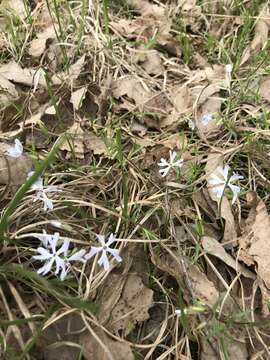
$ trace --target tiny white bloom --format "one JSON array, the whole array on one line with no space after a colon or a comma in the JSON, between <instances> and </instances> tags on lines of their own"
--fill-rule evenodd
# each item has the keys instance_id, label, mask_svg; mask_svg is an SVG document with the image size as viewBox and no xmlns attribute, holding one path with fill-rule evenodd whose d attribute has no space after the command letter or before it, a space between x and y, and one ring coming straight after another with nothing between
<instances>
[{"instance_id":1,"label":"tiny white bloom","mask_svg":"<svg viewBox=\"0 0 270 360\"><path fill-rule=\"evenodd\" d=\"M187 308L183 309L183 311L180 309L176 309L175 311L175 315L180 316L182 316L183 312L185 314L187 314L187 309L185 309Z\"/></svg>"},{"instance_id":2,"label":"tiny white bloom","mask_svg":"<svg viewBox=\"0 0 270 360\"><path fill-rule=\"evenodd\" d=\"M94 256L101 251L101 255L99 260L98 261L99 266L103 266L105 271L108 271L110 266L108 257L107 253L111 254L116 260L117 261L121 263L122 259L119 254L119 250L111 248L110 247L111 244L116 241L114 234L110 234L110 235L107 241L105 240L105 236L97 234L96 235L98 240L101 245L102 246L98 247L92 246L89 253L85 255L85 259L87 260Z\"/></svg>"},{"instance_id":3,"label":"tiny white bloom","mask_svg":"<svg viewBox=\"0 0 270 360\"><path fill-rule=\"evenodd\" d=\"M21 156L23 153L23 146L19 139L15 139L15 144L8 149L6 150L6 154L11 157L17 158Z\"/></svg>"},{"instance_id":4,"label":"tiny white bloom","mask_svg":"<svg viewBox=\"0 0 270 360\"><path fill-rule=\"evenodd\" d=\"M159 169L159 173L160 173L162 177L165 177L169 172L171 168L176 167L182 167L183 163L183 159L177 160L176 161L177 153L174 151L169 150L169 162L163 158L161 158L159 163L158 164L159 167L161 167L161 169Z\"/></svg>"},{"instance_id":5,"label":"tiny white bloom","mask_svg":"<svg viewBox=\"0 0 270 360\"><path fill-rule=\"evenodd\" d=\"M35 191L36 191L36 193L33 200L34 202L38 200L39 200L43 201L44 207L43 205L43 210L45 211L54 209L53 208L53 203L51 199L50 200L46 194L47 193L61 191L55 186L43 186L43 179L40 177L38 177L37 181L34 183L32 185L30 189L30 190ZM34 172L30 172L27 177L31 177L32 176Z\"/></svg>"},{"instance_id":6,"label":"tiny white bloom","mask_svg":"<svg viewBox=\"0 0 270 360\"><path fill-rule=\"evenodd\" d=\"M205 126L206 126L210 123L209 122L213 120L213 117L211 113L206 113L202 116L201 121L201 123Z\"/></svg>"},{"instance_id":7,"label":"tiny white bloom","mask_svg":"<svg viewBox=\"0 0 270 360\"><path fill-rule=\"evenodd\" d=\"M64 259L60 255L62 254L67 255L69 244L69 240L65 240L61 247L57 251L57 245L59 238L59 233L56 233L50 237L48 240L47 248L43 247L40 247L37 249L38 255L33 256L33 259L43 261L46 263L39 269L38 269L37 273L41 275L45 275L51 271L55 262L55 275L59 275L58 274L61 269L60 279L63 280L66 274L66 264Z\"/></svg>"},{"instance_id":8,"label":"tiny white bloom","mask_svg":"<svg viewBox=\"0 0 270 360\"><path fill-rule=\"evenodd\" d=\"M208 182L211 186L212 184L211 190L215 193L218 198L222 197L227 186L228 187L229 187L233 194L232 204L235 202L240 191L240 187L232 184L232 182L242 179L243 179L243 176L238 175L237 173L232 173L234 174L230 177L229 178L229 173L230 167L227 165L223 166L225 167L219 166L211 175L211 177Z\"/></svg>"},{"instance_id":9,"label":"tiny white bloom","mask_svg":"<svg viewBox=\"0 0 270 360\"><path fill-rule=\"evenodd\" d=\"M39 269L38 269L37 273L41 275L45 275L50 272L55 264L55 275L58 275L61 269L60 278L62 280L64 280L71 266L70 263L72 261L80 261L85 262L84 256L86 252L84 249L78 251L69 257L67 257L70 242L69 239L64 239L63 243L57 251L58 246L59 236L57 232L52 235L46 234L46 230L43 230L43 234L35 234L34 236L42 241L44 247L40 247L37 249L38 255L33 256L33 259L43 261L46 263Z\"/></svg>"},{"instance_id":10,"label":"tiny white bloom","mask_svg":"<svg viewBox=\"0 0 270 360\"><path fill-rule=\"evenodd\" d=\"M194 120L193 122L190 118L188 121L188 125L191 130L193 131L195 129L195 125Z\"/></svg>"},{"instance_id":11,"label":"tiny white bloom","mask_svg":"<svg viewBox=\"0 0 270 360\"><path fill-rule=\"evenodd\" d=\"M232 65L230 64L226 64L225 67L225 73L229 75L230 73L231 75L232 69Z\"/></svg>"}]
</instances>

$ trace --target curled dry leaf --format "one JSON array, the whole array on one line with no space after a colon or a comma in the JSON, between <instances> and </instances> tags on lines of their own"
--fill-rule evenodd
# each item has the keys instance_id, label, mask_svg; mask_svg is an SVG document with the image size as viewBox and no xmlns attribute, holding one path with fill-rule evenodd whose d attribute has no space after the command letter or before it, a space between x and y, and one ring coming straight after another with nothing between
<instances>
[{"instance_id":1,"label":"curled dry leaf","mask_svg":"<svg viewBox=\"0 0 270 360\"><path fill-rule=\"evenodd\" d=\"M104 316L105 310L111 309L107 314L111 314L106 325L110 330L116 333L120 330L122 330L126 336L131 330L131 323L134 327L137 322L141 322L147 320L149 317L148 311L153 303L153 291L144 285L141 278L135 274L131 274L124 277L121 275L115 275L114 279L121 290L117 292L117 302L115 294L113 298L103 297L101 300L100 315L99 319L105 321ZM111 278L110 280L110 287L111 285Z\"/></svg>"},{"instance_id":2,"label":"curled dry leaf","mask_svg":"<svg viewBox=\"0 0 270 360\"><path fill-rule=\"evenodd\" d=\"M72 91L70 102L72 103L74 110L78 110L81 106L86 94L87 88L87 86L85 86L81 88L73 92Z\"/></svg>"},{"instance_id":3,"label":"curled dry leaf","mask_svg":"<svg viewBox=\"0 0 270 360\"><path fill-rule=\"evenodd\" d=\"M32 170L33 165L31 160L25 155L21 155L20 157L16 158L0 155L0 184L5 185L11 185L13 189L15 189L26 181L28 173Z\"/></svg>"},{"instance_id":4,"label":"curled dry leaf","mask_svg":"<svg viewBox=\"0 0 270 360\"><path fill-rule=\"evenodd\" d=\"M210 178L211 178L211 174L215 173L215 172L218 167L223 165L223 156L218 153L209 153L207 161L205 168L206 177L208 185L207 184L209 194L212 200L220 204L220 215L225 221L224 235L222 241L230 244L227 246L233 246L236 242L237 234L235 220L232 212L231 205L230 201L224 196L222 197L222 201L217 197L216 193L212 190L212 186L209 182ZM217 213L216 216L219 217L219 213Z\"/></svg>"},{"instance_id":5,"label":"curled dry leaf","mask_svg":"<svg viewBox=\"0 0 270 360\"><path fill-rule=\"evenodd\" d=\"M228 354L228 359L248 360L248 352L244 337L238 334L230 334L230 337L225 337L225 344ZM201 351L200 356L200 360L216 360L220 358L220 351L219 346L217 342L214 338L207 339L206 335L200 337Z\"/></svg>"},{"instance_id":6,"label":"curled dry leaf","mask_svg":"<svg viewBox=\"0 0 270 360\"><path fill-rule=\"evenodd\" d=\"M52 82L56 85L61 85L63 81L64 82L67 82L71 84L76 80L82 72L85 64L85 55L84 55L80 58L73 64L69 67L68 71L64 72L61 72L52 76Z\"/></svg>"},{"instance_id":7,"label":"curled dry leaf","mask_svg":"<svg viewBox=\"0 0 270 360\"><path fill-rule=\"evenodd\" d=\"M164 70L163 67L161 58L158 51L154 50L149 50L151 51L147 51L145 55L145 59L142 63L141 65L142 67L148 74L153 75L157 75L162 74Z\"/></svg>"},{"instance_id":8,"label":"curled dry leaf","mask_svg":"<svg viewBox=\"0 0 270 360\"><path fill-rule=\"evenodd\" d=\"M31 41L30 44L29 51L28 51L30 56L35 57L40 57L44 52L46 48L47 40L51 40L56 38L56 30L54 25L51 25L37 35L37 38Z\"/></svg>"},{"instance_id":9,"label":"curled dry leaf","mask_svg":"<svg viewBox=\"0 0 270 360\"><path fill-rule=\"evenodd\" d=\"M188 143L187 140L186 136L181 134L174 134L172 135L171 135L166 139L159 142L158 144L162 145L172 150L174 149L181 150L183 151L187 146Z\"/></svg>"},{"instance_id":10,"label":"curled dry leaf","mask_svg":"<svg viewBox=\"0 0 270 360\"><path fill-rule=\"evenodd\" d=\"M134 360L134 356L131 349L129 344L123 341L116 341L110 338L104 331L96 327L92 327L92 332L96 335L94 336L90 333L84 333L80 338L80 342L82 346L84 358L87 360ZM99 339L99 341L96 340Z\"/></svg>"},{"instance_id":11,"label":"curled dry leaf","mask_svg":"<svg viewBox=\"0 0 270 360\"><path fill-rule=\"evenodd\" d=\"M246 223L246 228L242 237L246 238L246 248L245 250L253 261L253 262L257 264L257 272L258 276L262 279L269 290L270 290L270 244L269 240L270 236L270 218L265 205L260 199L254 210L252 208L250 211L249 222ZM253 221L251 223L251 217L253 217ZM243 247L243 241L242 244Z\"/></svg>"},{"instance_id":12,"label":"curled dry leaf","mask_svg":"<svg viewBox=\"0 0 270 360\"><path fill-rule=\"evenodd\" d=\"M264 77L261 82L259 88L259 95L265 100L269 102L270 102L270 94L269 90L270 86L270 76L266 76L268 77Z\"/></svg>"},{"instance_id":13,"label":"curled dry leaf","mask_svg":"<svg viewBox=\"0 0 270 360\"><path fill-rule=\"evenodd\" d=\"M84 136L85 151L90 150L96 155L98 155L105 154L107 149L105 144L103 140L95 135L90 133L85 133Z\"/></svg>"},{"instance_id":14,"label":"curled dry leaf","mask_svg":"<svg viewBox=\"0 0 270 360\"><path fill-rule=\"evenodd\" d=\"M242 57L240 65L244 64L248 61L250 57L263 48L263 47L266 43L268 39L268 36L270 24L270 18L269 20L270 11L268 2L267 2L262 5L262 7L258 17L258 20L255 27L253 40L252 41L244 51Z\"/></svg>"},{"instance_id":15,"label":"curled dry leaf","mask_svg":"<svg viewBox=\"0 0 270 360\"><path fill-rule=\"evenodd\" d=\"M219 298L219 293L212 282L208 279L206 275L194 264L190 263L188 259L182 256L178 256L180 254L171 252L166 254L165 253L157 255L152 254L151 260L158 268L172 276L176 279L181 289L186 289L187 282L191 287L192 292L195 299L202 301L201 302L210 306L214 306L218 302ZM186 297L190 294L186 291Z\"/></svg>"},{"instance_id":16,"label":"curled dry leaf","mask_svg":"<svg viewBox=\"0 0 270 360\"><path fill-rule=\"evenodd\" d=\"M69 136L68 140L65 141L61 144L60 149L64 151L67 151L67 158L70 158L74 153L77 158L82 159L84 158L84 132L81 128L80 123L76 122L68 129L67 133Z\"/></svg>"},{"instance_id":17,"label":"curled dry leaf","mask_svg":"<svg viewBox=\"0 0 270 360\"><path fill-rule=\"evenodd\" d=\"M1 66L0 67L0 75L6 79L15 83L21 84L29 86L40 85L44 87L46 87L46 82L44 73L37 70L25 68L24 69L18 64L14 61L12 61L8 63Z\"/></svg>"},{"instance_id":18,"label":"curled dry leaf","mask_svg":"<svg viewBox=\"0 0 270 360\"><path fill-rule=\"evenodd\" d=\"M255 275L241 264L234 259L230 254L226 252L223 246L214 238L206 236L204 236L201 240L202 246L205 251L211 255L215 256L221 260L236 271L238 274L239 272L246 277L253 279L255 279Z\"/></svg>"},{"instance_id":19,"label":"curled dry leaf","mask_svg":"<svg viewBox=\"0 0 270 360\"><path fill-rule=\"evenodd\" d=\"M217 93L207 100L201 106L198 110L196 118L196 124L200 137L205 138L207 138L215 136L218 134L221 124L220 123L219 114L222 102L221 98L220 98ZM206 124L202 122L203 116L206 114L211 114L212 117L210 121Z\"/></svg>"},{"instance_id":20,"label":"curled dry leaf","mask_svg":"<svg viewBox=\"0 0 270 360\"><path fill-rule=\"evenodd\" d=\"M176 86L171 89L170 88L169 96L169 100L170 100L172 105L170 109L166 111L170 114L164 118L161 122L161 127L163 128L167 126L169 126L175 123L178 123L184 120L184 119L183 115L188 112L191 108L191 98L189 90L187 86Z\"/></svg>"},{"instance_id":21,"label":"curled dry leaf","mask_svg":"<svg viewBox=\"0 0 270 360\"><path fill-rule=\"evenodd\" d=\"M12 100L12 101L16 100L19 96L19 95L14 84L3 76L1 74L0 77L0 102L3 103L7 103L7 102Z\"/></svg>"}]
</instances>

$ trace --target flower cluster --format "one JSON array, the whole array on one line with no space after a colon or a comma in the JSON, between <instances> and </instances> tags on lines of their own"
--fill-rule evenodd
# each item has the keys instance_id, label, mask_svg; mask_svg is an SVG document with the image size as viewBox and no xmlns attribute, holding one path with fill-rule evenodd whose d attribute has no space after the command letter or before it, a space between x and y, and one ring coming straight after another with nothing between
<instances>
[{"instance_id":1,"label":"flower cluster","mask_svg":"<svg viewBox=\"0 0 270 360\"><path fill-rule=\"evenodd\" d=\"M110 247L116 240L113 234L110 235L107 241L103 235L96 235L101 245L100 247L92 246L88 254L85 249L83 249L69 255L70 240L65 237L62 241L58 232L57 232L52 235L48 234L44 230L43 234L34 234L34 236L40 240L43 246L38 247L37 250L38 255L34 255L32 259L38 260L45 263L42 267L38 269L37 273L41 275L45 275L52 271L57 275L60 273L60 279L64 280L71 267L71 262L79 261L84 263L91 258L99 253L101 253L100 259L98 260L98 264L103 267L105 271L109 271L110 265L108 255L111 255L119 262L123 261L119 254L119 250Z\"/></svg>"}]
</instances>

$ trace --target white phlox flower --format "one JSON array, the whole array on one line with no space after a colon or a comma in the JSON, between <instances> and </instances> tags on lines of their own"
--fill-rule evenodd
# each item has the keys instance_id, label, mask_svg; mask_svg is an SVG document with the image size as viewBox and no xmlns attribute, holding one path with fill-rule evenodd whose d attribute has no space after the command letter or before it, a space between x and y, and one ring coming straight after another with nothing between
<instances>
[{"instance_id":1,"label":"white phlox flower","mask_svg":"<svg viewBox=\"0 0 270 360\"><path fill-rule=\"evenodd\" d=\"M202 116L201 121L201 123L205 126L207 126L209 123L210 122L213 120L213 115L210 113L206 113Z\"/></svg>"},{"instance_id":2,"label":"white phlox flower","mask_svg":"<svg viewBox=\"0 0 270 360\"><path fill-rule=\"evenodd\" d=\"M182 316L183 312L185 314L187 314L187 309L186 308L182 310L180 309L176 309L175 311L175 315L180 316Z\"/></svg>"},{"instance_id":3,"label":"white phlox flower","mask_svg":"<svg viewBox=\"0 0 270 360\"><path fill-rule=\"evenodd\" d=\"M119 254L119 250L111 248L110 245L116 241L114 234L110 234L110 235L107 241L105 240L105 236L97 234L96 235L98 240L101 245L100 247L91 246L90 252L85 255L85 259L87 260L99 253L101 253L101 255L98 261L98 264L103 267L105 271L108 271L110 266L109 260L108 258L108 254L110 254L115 258L117 262L121 262L123 260L122 259Z\"/></svg>"},{"instance_id":4,"label":"white phlox flower","mask_svg":"<svg viewBox=\"0 0 270 360\"><path fill-rule=\"evenodd\" d=\"M183 160L183 159L176 160L177 154L175 151L171 151L170 149L169 154L169 162L163 158L161 158L159 163L158 164L159 168L160 167L162 168L158 170L162 177L168 176L167 175L172 168L177 167L179 168L182 167L184 161Z\"/></svg>"},{"instance_id":5,"label":"white phlox flower","mask_svg":"<svg viewBox=\"0 0 270 360\"><path fill-rule=\"evenodd\" d=\"M243 176L238 175L237 173L233 173L233 175L229 177L229 173L230 167L227 165L223 166L225 167L220 166L212 173L210 178L208 182L211 186L211 190L215 193L218 198L222 197L225 191L226 187L227 187L232 191L233 195L232 204L235 202L240 191L240 187L232 183L236 181L243 179Z\"/></svg>"},{"instance_id":6,"label":"white phlox flower","mask_svg":"<svg viewBox=\"0 0 270 360\"><path fill-rule=\"evenodd\" d=\"M80 261L85 262L84 256L86 252L85 250L80 250L67 258L70 241L67 239L65 239L60 247L58 246L59 236L57 232L52 235L46 234L46 232L42 234L36 234L35 237L39 238L42 242L44 247L38 247L37 251L38 255L33 256L33 259L41 261L46 263L42 267L38 269L37 273L44 276L51 271L55 267L54 275L58 275L60 271L60 279L64 280L71 266L69 262L76 261Z\"/></svg>"},{"instance_id":7,"label":"white phlox flower","mask_svg":"<svg viewBox=\"0 0 270 360\"><path fill-rule=\"evenodd\" d=\"M5 153L9 156L12 157L16 158L20 157L23 153L23 146L19 139L15 139L15 144L8 149L7 149Z\"/></svg>"},{"instance_id":8,"label":"white phlox flower","mask_svg":"<svg viewBox=\"0 0 270 360\"><path fill-rule=\"evenodd\" d=\"M49 210L53 210L53 204L52 199L48 198L47 193L53 192L57 192L61 191L55 186L43 186L43 180L40 176L35 183L31 186L30 190L35 191L36 191L35 195L33 200L34 202L39 200L43 201L44 207L43 205L43 210L45 211ZM32 176L34 172L29 172L28 177Z\"/></svg>"}]
</instances>

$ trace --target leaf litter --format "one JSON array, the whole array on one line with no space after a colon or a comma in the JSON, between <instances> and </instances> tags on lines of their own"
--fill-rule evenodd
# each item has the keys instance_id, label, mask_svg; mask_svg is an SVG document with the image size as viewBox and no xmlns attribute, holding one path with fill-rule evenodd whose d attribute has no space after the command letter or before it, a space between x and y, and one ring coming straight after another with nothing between
<instances>
[{"instance_id":1,"label":"leaf litter","mask_svg":"<svg viewBox=\"0 0 270 360\"><path fill-rule=\"evenodd\" d=\"M48 9L49 2L33 2L27 7L20 1L7 1L1 5L3 37L3 49L7 50L0 66L0 151L1 220L10 206L13 210L6 225L0 220L1 235L4 240L1 249L1 274L10 291L1 292L1 319L19 321L18 325L4 326L1 335L6 340L4 352L11 348L19 355L29 342L34 326L40 327L40 337L26 356L30 359L76 358L82 354L85 359L163 359L269 358L269 298L269 188L268 171L270 147L267 139L269 88L268 70L263 55L267 48L269 4L265 2L256 8L245 2L248 21L240 8L230 2L199 5L197 1L159 2L128 0L124 6L88 3L88 8L63 2L60 17L53 5ZM64 136L54 161L40 175L46 188L57 188L61 194L53 199L53 206L44 213L28 192L14 208L12 203L29 177L29 173L38 168L60 136ZM59 264L42 279L35 277L40 265L33 261L35 252L54 250L41 247L35 233L48 236L57 232L63 245L70 244L71 254L66 255L67 277L61 282L57 277ZM68 263L67 259L95 248L95 234L105 237L111 233L116 234L114 246L100 250L100 256L106 253L108 266L104 269L97 264L102 258L81 258L81 265ZM53 307L54 313L24 326L24 319L47 313ZM17 137L21 140L23 151L8 151ZM249 36L242 40L241 29L250 24ZM22 35L12 38L10 28ZM121 257L121 262L113 261L115 253ZM11 267L17 265L21 266L21 274ZM99 305L93 314L92 304Z\"/></svg>"}]
</instances>

